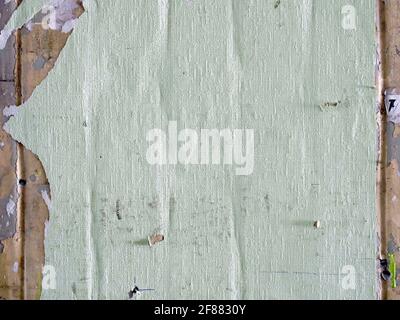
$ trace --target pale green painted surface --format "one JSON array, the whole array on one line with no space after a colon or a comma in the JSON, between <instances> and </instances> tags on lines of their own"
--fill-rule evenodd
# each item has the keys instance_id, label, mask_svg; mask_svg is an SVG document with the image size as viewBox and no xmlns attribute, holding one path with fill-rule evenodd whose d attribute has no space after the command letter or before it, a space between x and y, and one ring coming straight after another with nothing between
<instances>
[{"instance_id":1,"label":"pale green painted surface","mask_svg":"<svg viewBox=\"0 0 400 320\"><path fill-rule=\"evenodd\" d=\"M374 91L368 88L374 84L374 1L304 0L282 0L278 8L274 9L275 1L179 0L87 1L87 12L81 19L54 70L9 126L12 134L40 157L49 176L53 197L51 219L46 242L46 262L57 270L57 289L43 291L43 299L65 298L126 299L136 277L138 286L157 289L141 296L145 299L250 298L313 298L375 298L375 146ZM146 131L156 127L166 128L168 120L177 120L180 128L254 128L256 141L254 174L248 177L237 177L231 167L152 167L146 163ZM357 8L357 31L341 29L341 6L351 3ZM346 264L356 267L356 290L343 290L341 270ZM142 243L155 230L163 231L167 240L152 249ZM318 105L339 100L343 103L323 111ZM119 200L122 220L118 220L115 211ZM312 228L315 220L321 220L321 229Z\"/></svg>"}]
</instances>

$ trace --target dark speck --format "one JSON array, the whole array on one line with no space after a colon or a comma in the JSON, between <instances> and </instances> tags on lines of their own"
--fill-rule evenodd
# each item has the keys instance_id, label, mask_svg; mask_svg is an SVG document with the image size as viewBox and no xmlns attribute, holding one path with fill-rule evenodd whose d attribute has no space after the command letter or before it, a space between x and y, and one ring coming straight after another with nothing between
<instances>
[{"instance_id":1,"label":"dark speck","mask_svg":"<svg viewBox=\"0 0 400 320\"><path fill-rule=\"evenodd\" d=\"M397 45L395 49L396 49L396 53L399 57L400 55L400 50Z\"/></svg>"},{"instance_id":2,"label":"dark speck","mask_svg":"<svg viewBox=\"0 0 400 320\"><path fill-rule=\"evenodd\" d=\"M122 218L120 210L120 200L117 200L116 203L116 215L118 220L122 220Z\"/></svg>"},{"instance_id":3,"label":"dark speck","mask_svg":"<svg viewBox=\"0 0 400 320\"><path fill-rule=\"evenodd\" d=\"M388 270L384 270L381 274L382 279L385 281L389 281L391 278L391 274Z\"/></svg>"},{"instance_id":4,"label":"dark speck","mask_svg":"<svg viewBox=\"0 0 400 320\"><path fill-rule=\"evenodd\" d=\"M264 198L265 204L268 211L270 211L271 208L269 196L267 193Z\"/></svg>"},{"instance_id":5,"label":"dark speck","mask_svg":"<svg viewBox=\"0 0 400 320\"><path fill-rule=\"evenodd\" d=\"M77 292L76 284L77 283L73 283L72 286L72 292L74 295L75 297Z\"/></svg>"},{"instance_id":6,"label":"dark speck","mask_svg":"<svg viewBox=\"0 0 400 320\"><path fill-rule=\"evenodd\" d=\"M26 186L27 182L25 179L20 179L19 181L19 185L23 187Z\"/></svg>"},{"instance_id":7,"label":"dark speck","mask_svg":"<svg viewBox=\"0 0 400 320\"><path fill-rule=\"evenodd\" d=\"M138 287L136 285L133 289L133 290L130 291L128 295L129 295L129 299L132 299L134 295L138 293L140 291Z\"/></svg>"}]
</instances>

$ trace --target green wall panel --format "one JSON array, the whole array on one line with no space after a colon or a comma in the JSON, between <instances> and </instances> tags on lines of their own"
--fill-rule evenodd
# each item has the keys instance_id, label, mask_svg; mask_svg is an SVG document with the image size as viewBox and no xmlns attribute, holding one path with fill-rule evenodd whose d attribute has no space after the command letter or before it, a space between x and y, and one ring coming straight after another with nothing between
<instances>
[{"instance_id":1,"label":"green wall panel","mask_svg":"<svg viewBox=\"0 0 400 320\"><path fill-rule=\"evenodd\" d=\"M14 136L40 157L48 174L52 193L51 217L46 240L46 263L56 271L56 288L43 291L43 299L127 299L135 280L140 287L156 289L142 294L141 299L373 299L376 295L375 175L374 28L374 1L308 0L191 0L137 0L95 1L85 1L86 9L55 68L8 127ZM146 161L147 133L154 128L167 129L169 121L176 121L179 128L254 129L254 171L248 176L237 176L234 165L175 165L153 166ZM342 25L342 7L350 4L356 8L356 30L345 30ZM355 288L345 287L347 265L355 268ZM165 235L164 241L152 247L147 244L147 237L155 232ZM318 219L320 228L312 226Z\"/></svg>"}]
</instances>

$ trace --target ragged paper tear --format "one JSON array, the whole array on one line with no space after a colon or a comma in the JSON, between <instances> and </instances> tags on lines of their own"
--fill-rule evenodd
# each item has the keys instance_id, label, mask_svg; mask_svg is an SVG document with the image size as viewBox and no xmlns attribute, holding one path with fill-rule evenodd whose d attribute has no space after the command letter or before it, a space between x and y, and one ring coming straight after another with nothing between
<instances>
[{"instance_id":1,"label":"ragged paper tear","mask_svg":"<svg viewBox=\"0 0 400 320\"><path fill-rule=\"evenodd\" d=\"M400 95L398 90L392 89L390 89L386 91L385 96L385 104L388 117L388 121L398 124L400 123Z\"/></svg>"}]
</instances>

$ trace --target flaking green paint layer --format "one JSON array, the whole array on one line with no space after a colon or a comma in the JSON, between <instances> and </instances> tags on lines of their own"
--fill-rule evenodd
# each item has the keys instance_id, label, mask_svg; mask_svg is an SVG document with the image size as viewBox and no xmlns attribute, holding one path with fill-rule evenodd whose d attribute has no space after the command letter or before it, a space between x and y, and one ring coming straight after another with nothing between
<instances>
[{"instance_id":1,"label":"flaking green paint layer","mask_svg":"<svg viewBox=\"0 0 400 320\"><path fill-rule=\"evenodd\" d=\"M275 0L204 0L180 1L176 0L92 1L85 2L86 10L53 71L9 126L12 135L39 156L46 170L52 190L52 208L46 243L46 263L56 269L56 289L43 291L43 299L126 299L134 284L156 290L143 293L141 299L342 299L353 298L374 299L376 290L375 179L374 57L374 0L282 0L277 7ZM167 128L168 121L177 121L179 128L250 128L255 130L255 168L252 176L240 177L229 166L150 166L146 160L146 133L153 128ZM357 9L357 30L343 30L341 8L350 3ZM346 290L344 266L355 266L355 289ZM162 233L166 239L151 248L147 242L148 235ZM320 228L312 226L318 219Z\"/></svg>"}]
</instances>

